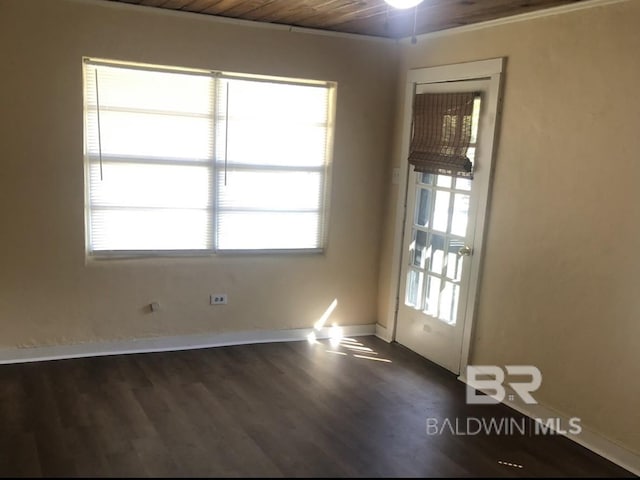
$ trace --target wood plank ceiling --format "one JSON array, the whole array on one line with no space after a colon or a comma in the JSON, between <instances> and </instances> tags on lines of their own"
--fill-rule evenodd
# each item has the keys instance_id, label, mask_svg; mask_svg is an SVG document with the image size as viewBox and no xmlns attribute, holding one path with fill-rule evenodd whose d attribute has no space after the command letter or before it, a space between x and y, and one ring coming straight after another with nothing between
<instances>
[{"instance_id":1,"label":"wood plank ceiling","mask_svg":"<svg viewBox=\"0 0 640 480\"><path fill-rule=\"evenodd\" d=\"M393 38L409 37L413 34L415 21L415 34L422 34L476 23L578 2L586 0L424 0L416 9L398 10L388 6L383 0L109 0L125 3L232 18L342 32Z\"/></svg>"}]
</instances>

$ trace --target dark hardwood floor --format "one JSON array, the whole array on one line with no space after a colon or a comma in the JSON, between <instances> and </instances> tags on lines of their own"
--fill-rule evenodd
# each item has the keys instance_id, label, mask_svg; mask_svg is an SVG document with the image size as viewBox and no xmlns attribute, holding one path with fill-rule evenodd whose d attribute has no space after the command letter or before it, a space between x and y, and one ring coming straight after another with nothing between
<instances>
[{"instance_id":1,"label":"dark hardwood floor","mask_svg":"<svg viewBox=\"0 0 640 480\"><path fill-rule=\"evenodd\" d=\"M633 475L561 436L498 435L456 436L447 431L440 435L427 435L426 418L523 418L505 406L466 406L464 385L451 374L396 344L387 344L374 337L348 339L335 348L325 341L313 345L303 342L251 345L176 352L128 355L0 366L0 476L487 476L629 476Z\"/></svg>"}]
</instances>

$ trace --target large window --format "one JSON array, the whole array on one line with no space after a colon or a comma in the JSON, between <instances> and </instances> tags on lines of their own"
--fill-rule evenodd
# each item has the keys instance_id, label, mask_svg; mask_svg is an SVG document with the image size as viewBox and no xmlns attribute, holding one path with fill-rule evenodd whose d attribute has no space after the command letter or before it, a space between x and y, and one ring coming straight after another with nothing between
<instances>
[{"instance_id":1,"label":"large window","mask_svg":"<svg viewBox=\"0 0 640 480\"><path fill-rule=\"evenodd\" d=\"M95 255L177 252L321 250L325 242L328 178L327 172L330 161L335 85L329 82L316 82L85 60L85 127L87 244L89 253Z\"/></svg>"}]
</instances>

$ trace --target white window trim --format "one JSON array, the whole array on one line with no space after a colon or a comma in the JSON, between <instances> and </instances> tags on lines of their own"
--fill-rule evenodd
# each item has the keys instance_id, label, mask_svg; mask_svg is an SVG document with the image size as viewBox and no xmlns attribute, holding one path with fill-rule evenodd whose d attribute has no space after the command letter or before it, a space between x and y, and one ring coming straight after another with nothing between
<instances>
[{"instance_id":1,"label":"white window trim","mask_svg":"<svg viewBox=\"0 0 640 480\"><path fill-rule=\"evenodd\" d=\"M256 170L293 171L315 171L322 172L322 187L319 212L321 218L318 236L321 245L316 248L248 249L218 249L216 243L218 215L218 209L216 180L220 163L214 154L211 164L211 212L213 219L212 248L208 249L126 250L91 250L91 213L89 193L90 169L91 160L85 143L84 153L85 185L84 189L85 201L85 255L87 260L130 259L150 259L156 257L172 258L224 256L279 255L287 256L325 254L328 246L330 206L330 196L332 181L332 171L337 89L337 82L261 75L147 64L89 57L83 57L83 64L98 66L117 67L147 71L174 73L211 77L215 79L228 79L258 81L293 85L325 87L328 91L328 112L327 110L325 161L324 165L316 167L298 167L254 165L226 163L227 168L252 168ZM86 117L87 105L83 87L84 106L83 113L84 134L83 138L86 144L87 134L87 124ZM159 163L174 164L171 159L160 159L147 160L151 163ZM110 161L127 161L127 155L110 157ZM180 160L180 165L196 164L202 166L202 162ZM214 104L213 115L214 119L213 126L215 131L217 114L214 96ZM145 163L145 159L135 158L136 163Z\"/></svg>"},{"instance_id":2,"label":"white window trim","mask_svg":"<svg viewBox=\"0 0 640 480\"><path fill-rule=\"evenodd\" d=\"M401 268L405 218L406 213L409 170L408 157L413 96L416 84L483 79L490 79L492 96L496 100L495 104L488 105L489 115L495 119L499 115L502 100L501 96L502 74L506 58L496 58L472 62L415 69L407 71L404 101L404 122L399 162L400 176L399 187L396 202L396 214L393 234L391 264L391 279L386 293L388 302L385 316L388 341L395 341L398 307L400 300ZM464 371L469 359L476 303L470 302L465 315L460 370ZM476 224L477 231L475 242L481 252L485 233L488 202L488 197L484 196L479 203ZM469 295L477 300L482 263L481 255L473 257ZM496 141L489 146L491 164L481 172L476 172L474 176L489 175L492 170ZM498 136L499 122L494 122L494 131L490 133L494 141Z\"/></svg>"}]
</instances>

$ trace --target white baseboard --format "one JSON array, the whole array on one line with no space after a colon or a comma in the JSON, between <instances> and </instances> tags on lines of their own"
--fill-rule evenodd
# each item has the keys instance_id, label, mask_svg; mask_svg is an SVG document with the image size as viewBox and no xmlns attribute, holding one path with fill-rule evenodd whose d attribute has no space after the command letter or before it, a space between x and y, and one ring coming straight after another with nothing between
<instances>
[{"instance_id":1,"label":"white baseboard","mask_svg":"<svg viewBox=\"0 0 640 480\"><path fill-rule=\"evenodd\" d=\"M330 338L329 328L325 327L318 331L312 328L264 331L251 331L186 335L179 336L146 338L116 341L22 348L6 348L0 349L0 364L10 364L87 357L154 352L187 350L222 346L307 340L309 334L314 331L317 339ZM365 325L342 326L342 335L348 337L374 335L376 331L374 323Z\"/></svg>"},{"instance_id":2,"label":"white baseboard","mask_svg":"<svg viewBox=\"0 0 640 480\"><path fill-rule=\"evenodd\" d=\"M391 335L388 329L380 324L376 324L375 327L375 336L383 340L389 344L392 340Z\"/></svg>"},{"instance_id":3,"label":"white baseboard","mask_svg":"<svg viewBox=\"0 0 640 480\"><path fill-rule=\"evenodd\" d=\"M640 455L633 452L583 425L582 430L580 434L564 434L564 432L559 432L564 436L636 475L640 475ZM568 425L571 417L546 406L539 404L526 404L508 400L511 394L516 393L506 385L505 387L507 394L501 403L532 419L546 419L550 418L559 419L561 425ZM474 386L462 375L457 379L470 386ZM516 394L510 398L517 398ZM481 387L475 389L481 391ZM490 395L490 392L483 392Z\"/></svg>"}]
</instances>

